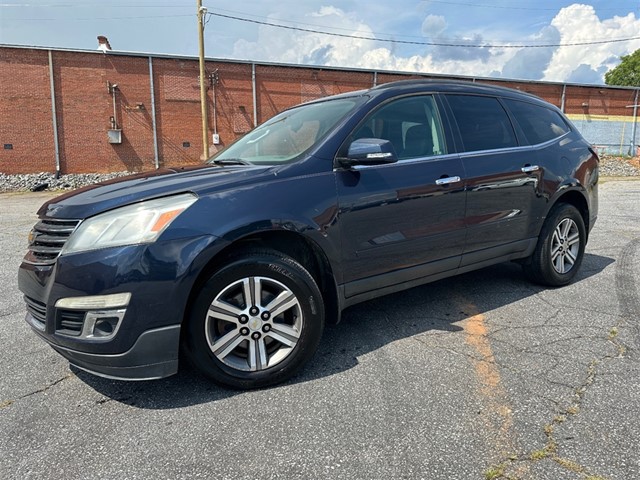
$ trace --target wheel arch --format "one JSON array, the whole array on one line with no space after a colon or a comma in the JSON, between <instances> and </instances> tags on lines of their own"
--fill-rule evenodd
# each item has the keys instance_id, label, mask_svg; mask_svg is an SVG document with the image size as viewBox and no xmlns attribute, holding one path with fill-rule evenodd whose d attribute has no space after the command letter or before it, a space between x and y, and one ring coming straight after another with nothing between
<instances>
[{"instance_id":1,"label":"wheel arch","mask_svg":"<svg viewBox=\"0 0 640 480\"><path fill-rule=\"evenodd\" d=\"M212 257L200 272L192 286L183 318L183 324L189 317L190 309L201 288L215 271L228 262L230 258L241 256L243 251L258 250L274 250L292 258L306 268L315 280L322 294L325 305L326 321L330 323L339 323L341 311L337 287L332 266L326 254L318 244L307 236L295 231L281 229L279 230L265 230L238 237Z\"/></svg>"},{"instance_id":2,"label":"wheel arch","mask_svg":"<svg viewBox=\"0 0 640 480\"><path fill-rule=\"evenodd\" d=\"M556 197L549 207L544 218L547 218L552 209L562 203L569 204L575 207L579 212L584 222L586 234L588 236L590 229L590 223L589 204L587 200L585 192L579 189L574 189L570 190L567 190Z\"/></svg>"}]
</instances>

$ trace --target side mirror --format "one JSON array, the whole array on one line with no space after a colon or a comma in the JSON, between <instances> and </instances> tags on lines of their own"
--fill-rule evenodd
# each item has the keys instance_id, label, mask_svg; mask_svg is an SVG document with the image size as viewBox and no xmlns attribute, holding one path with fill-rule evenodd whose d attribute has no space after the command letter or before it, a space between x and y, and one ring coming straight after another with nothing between
<instances>
[{"instance_id":1,"label":"side mirror","mask_svg":"<svg viewBox=\"0 0 640 480\"><path fill-rule=\"evenodd\" d=\"M376 138L361 138L354 141L350 144L346 158L338 158L340 164L348 168L354 165L376 165L394 163L398 161L398 158L392 143L387 140Z\"/></svg>"}]
</instances>

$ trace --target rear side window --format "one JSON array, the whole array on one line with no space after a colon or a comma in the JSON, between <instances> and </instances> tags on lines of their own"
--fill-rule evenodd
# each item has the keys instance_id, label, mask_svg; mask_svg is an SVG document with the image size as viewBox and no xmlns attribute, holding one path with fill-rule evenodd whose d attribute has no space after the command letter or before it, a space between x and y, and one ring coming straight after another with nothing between
<instances>
[{"instance_id":1,"label":"rear side window","mask_svg":"<svg viewBox=\"0 0 640 480\"><path fill-rule=\"evenodd\" d=\"M453 112L460 131L463 143L464 152L498 149L518 146L513 127L507 114L498 100L493 97L466 95L447 95L446 97Z\"/></svg>"},{"instance_id":2,"label":"rear side window","mask_svg":"<svg viewBox=\"0 0 640 480\"><path fill-rule=\"evenodd\" d=\"M523 131L529 144L533 145L545 142L559 137L570 131L570 128L559 113L549 108L511 99L505 99L505 102L512 114Z\"/></svg>"}]
</instances>

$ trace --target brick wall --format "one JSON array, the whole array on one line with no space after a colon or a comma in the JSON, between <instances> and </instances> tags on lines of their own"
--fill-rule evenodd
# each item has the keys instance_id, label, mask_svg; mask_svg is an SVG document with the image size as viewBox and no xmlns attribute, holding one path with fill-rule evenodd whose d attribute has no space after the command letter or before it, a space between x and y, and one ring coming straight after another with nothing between
<instances>
[{"instance_id":1,"label":"brick wall","mask_svg":"<svg viewBox=\"0 0 640 480\"><path fill-rule=\"evenodd\" d=\"M149 56L53 50L52 57L61 173L69 173L149 170L155 168ZM369 88L374 85L411 78L431 78L425 75L255 64L257 112L254 108L252 85L252 64L238 62L206 61L209 134L219 133L220 145L210 145L210 153L214 153L251 129L255 118L259 124L287 107L328 95ZM0 47L0 148L0 173L54 172L56 168L51 102L48 49ZM202 134L197 59L160 57L152 57L158 145L158 162L161 167L199 164L202 156ZM630 139L632 109L626 107L634 102L635 90L567 85L565 89L565 111L582 125L593 143L614 138ZM556 105L561 106L563 85L535 82L509 82L483 79L482 82L514 88L535 94ZM108 143L108 131L112 126L112 116L122 132L122 144ZM109 85L118 84L115 92L115 111Z\"/></svg>"},{"instance_id":2,"label":"brick wall","mask_svg":"<svg viewBox=\"0 0 640 480\"><path fill-rule=\"evenodd\" d=\"M0 148L0 172L9 173L55 171L55 157L53 143L53 128L50 93L48 55L47 51L6 49L0 49Z\"/></svg>"}]
</instances>

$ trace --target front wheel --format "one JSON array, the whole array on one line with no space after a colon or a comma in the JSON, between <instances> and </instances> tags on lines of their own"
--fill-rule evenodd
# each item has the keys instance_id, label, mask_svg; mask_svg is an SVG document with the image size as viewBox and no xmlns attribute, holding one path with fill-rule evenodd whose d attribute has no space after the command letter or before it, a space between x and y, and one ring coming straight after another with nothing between
<instances>
[{"instance_id":1,"label":"front wheel","mask_svg":"<svg viewBox=\"0 0 640 480\"><path fill-rule=\"evenodd\" d=\"M324 310L322 297L315 281L306 269L295 260L275 252L248 252L220 269L209 278L200 291L192 308L187 328L186 351L191 361L199 370L219 384L242 389L268 386L284 381L294 375L311 357L317 348L324 326Z\"/></svg>"},{"instance_id":2,"label":"front wheel","mask_svg":"<svg viewBox=\"0 0 640 480\"><path fill-rule=\"evenodd\" d=\"M579 269L583 259L586 242L586 231L583 218L580 213L572 204L560 204L553 208L543 225L535 251L523 266L526 275L533 281L543 285L555 287L566 285L574 278Z\"/></svg>"}]
</instances>

